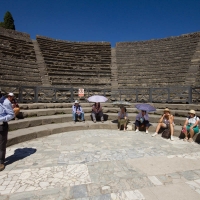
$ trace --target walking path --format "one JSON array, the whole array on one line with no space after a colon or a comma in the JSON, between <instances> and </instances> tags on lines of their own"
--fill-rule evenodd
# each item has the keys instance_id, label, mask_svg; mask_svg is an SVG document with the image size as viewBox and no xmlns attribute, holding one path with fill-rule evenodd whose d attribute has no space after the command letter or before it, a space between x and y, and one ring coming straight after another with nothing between
<instances>
[{"instance_id":1,"label":"walking path","mask_svg":"<svg viewBox=\"0 0 200 200\"><path fill-rule=\"evenodd\" d=\"M69 199L98 200L109 199L116 200L120 199L129 200L140 200L144 199L149 200L193 200L200 199L200 144L184 142L176 137L174 141L164 139L159 136L155 137L141 132L109 130L100 129L102 130L88 130L74 131L57 134L32 140L14 145L7 148L6 169L0 173L0 200L19 200L54 199L58 200Z\"/></svg>"}]
</instances>

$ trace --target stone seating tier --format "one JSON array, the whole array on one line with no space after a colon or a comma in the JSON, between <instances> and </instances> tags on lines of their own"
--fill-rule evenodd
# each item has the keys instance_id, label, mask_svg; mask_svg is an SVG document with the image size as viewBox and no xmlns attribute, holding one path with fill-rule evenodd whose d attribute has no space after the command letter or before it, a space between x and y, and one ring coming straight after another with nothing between
<instances>
[{"instance_id":1,"label":"stone seating tier","mask_svg":"<svg viewBox=\"0 0 200 200\"><path fill-rule=\"evenodd\" d=\"M1 64L2 63L3 63L15 66L21 66L21 63L23 63L23 65L28 67L29 66L31 67L29 68L34 68L38 69L37 65L35 61L30 61L21 59L17 59L13 58L12 59L8 59L4 57L0 57Z\"/></svg>"},{"instance_id":2,"label":"stone seating tier","mask_svg":"<svg viewBox=\"0 0 200 200\"><path fill-rule=\"evenodd\" d=\"M52 85L66 85L72 87L90 87L93 85L105 88L110 87L111 83L111 71L110 67L111 59L111 50L110 43L94 42L71 42L55 40L53 39L40 36L37 36L37 41L40 47L40 49L44 58L45 65L49 79ZM82 84L84 79L84 85Z\"/></svg>"},{"instance_id":3,"label":"stone seating tier","mask_svg":"<svg viewBox=\"0 0 200 200\"><path fill-rule=\"evenodd\" d=\"M27 60L35 60L35 53L33 48L33 44L29 41L29 42L22 40L16 39L9 37L0 35L0 57L8 57L21 58Z\"/></svg>"},{"instance_id":4,"label":"stone seating tier","mask_svg":"<svg viewBox=\"0 0 200 200\"><path fill-rule=\"evenodd\" d=\"M0 27L0 30L1 36L5 36L17 39L23 40L29 42L31 41L30 36L29 34L16 31L15 30L7 29Z\"/></svg>"},{"instance_id":5,"label":"stone seating tier","mask_svg":"<svg viewBox=\"0 0 200 200\"><path fill-rule=\"evenodd\" d=\"M32 73L24 71L20 72L21 71L14 71L14 73L12 74L7 74L10 73L10 70L2 70L1 72L0 70L0 75L4 77L3 78L7 79L11 78L9 79L15 80L15 78L17 78L16 80L19 78L25 80L23 79L34 80L38 80L38 73ZM24 78L25 77L27 78Z\"/></svg>"},{"instance_id":6,"label":"stone seating tier","mask_svg":"<svg viewBox=\"0 0 200 200\"><path fill-rule=\"evenodd\" d=\"M53 71L57 70L58 71L62 71L64 72L65 71L67 72L72 71L70 72L77 71L75 72L79 71L83 71L83 72L85 71L89 73L90 72L91 74L92 70L93 70L101 72L111 73L110 68L109 66L101 66L98 68L96 68L96 67L92 65L93 66L87 65L80 65L80 64L76 66L74 65L49 65L46 67L48 70L49 71Z\"/></svg>"},{"instance_id":7,"label":"stone seating tier","mask_svg":"<svg viewBox=\"0 0 200 200\"><path fill-rule=\"evenodd\" d=\"M37 69L35 69L27 68L23 67L23 71L22 72L21 67L16 67L5 65L0 64L0 70L2 70L1 73L6 74L13 74L14 71L16 75L17 74L21 74L21 73L25 75L26 73L26 75L28 74L32 76L39 76L39 73Z\"/></svg>"},{"instance_id":8,"label":"stone seating tier","mask_svg":"<svg viewBox=\"0 0 200 200\"><path fill-rule=\"evenodd\" d=\"M106 89L110 89L110 84L106 83L102 83L96 82L98 83L92 82L94 83L84 81L84 84L83 81L79 81L75 80L70 82L66 80L60 80L58 81L52 81L52 85L58 87L63 86L67 87L86 88L97 88Z\"/></svg>"},{"instance_id":9,"label":"stone seating tier","mask_svg":"<svg viewBox=\"0 0 200 200\"><path fill-rule=\"evenodd\" d=\"M9 121L9 129L10 127L8 146L24 141L39 137L45 136L50 134L54 134L71 130L78 130L97 129L95 128L104 129L117 129L117 125L116 121L119 108L113 106L109 103L102 103L103 107L103 112L109 119L103 123L99 122L95 124L91 121L90 115L92 103L83 103L81 104L84 110L85 114L86 123L76 122L78 123L74 124L72 122L71 108L72 104L70 103L38 103L36 104L20 104L21 110L25 118L26 119L20 120ZM197 115L200 115L200 109L199 105L177 104L151 104L157 108L157 111L150 113L150 120L152 125L149 130L151 135L155 130L156 124L162 114L165 107L171 108L171 112L175 117L175 124L176 124L174 132L175 136L179 136L180 134L181 128L190 109L194 109L197 111ZM129 114L130 124L132 125L138 112L137 108L127 108ZM196 135L194 139L198 142L200 142L198 135Z\"/></svg>"},{"instance_id":10,"label":"stone seating tier","mask_svg":"<svg viewBox=\"0 0 200 200\"><path fill-rule=\"evenodd\" d=\"M53 73L48 73L49 77L50 75L50 80L60 79L64 78L62 79L71 79L75 78L84 80L85 79L99 79L96 76L96 74L84 73L77 73L75 77L74 74L75 73L69 73L69 74L65 72L65 73L62 74L62 72L57 72ZM110 79L110 74L99 74L98 77L102 78L106 78L107 81L111 80Z\"/></svg>"},{"instance_id":11,"label":"stone seating tier","mask_svg":"<svg viewBox=\"0 0 200 200\"><path fill-rule=\"evenodd\" d=\"M200 33L190 34L186 36L173 37L164 39L146 41L138 42L124 42L116 44L116 53L118 72L118 82L119 88L144 87L158 87L167 85L172 86L177 84L180 85L185 85L185 80L187 76L188 70L196 50L198 46L197 46L200 39ZM130 79L129 77L133 77Z\"/></svg>"},{"instance_id":12,"label":"stone seating tier","mask_svg":"<svg viewBox=\"0 0 200 200\"><path fill-rule=\"evenodd\" d=\"M20 79L20 81L14 80L5 80L7 81L6 86L10 87L11 86L31 86L29 87L36 86L41 86L41 82L37 81L39 82L35 81L31 82L27 82L25 79L25 81L21 81ZM0 86L3 85L5 85L5 81L1 80L0 81Z\"/></svg>"}]
</instances>

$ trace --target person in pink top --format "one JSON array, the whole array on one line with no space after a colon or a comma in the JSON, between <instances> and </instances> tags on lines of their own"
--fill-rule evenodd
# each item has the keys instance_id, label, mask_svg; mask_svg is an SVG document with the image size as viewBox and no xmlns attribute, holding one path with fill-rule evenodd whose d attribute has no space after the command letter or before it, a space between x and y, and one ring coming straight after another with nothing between
<instances>
[{"instance_id":1,"label":"person in pink top","mask_svg":"<svg viewBox=\"0 0 200 200\"><path fill-rule=\"evenodd\" d=\"M104 121L103 112L102 111L102 107L99 102L96 102L92 107L92 114L91 112L92 118L94 123L96 123L96 118L99 117L100 117L102 124Z\"/></svg>"}]
</instances>

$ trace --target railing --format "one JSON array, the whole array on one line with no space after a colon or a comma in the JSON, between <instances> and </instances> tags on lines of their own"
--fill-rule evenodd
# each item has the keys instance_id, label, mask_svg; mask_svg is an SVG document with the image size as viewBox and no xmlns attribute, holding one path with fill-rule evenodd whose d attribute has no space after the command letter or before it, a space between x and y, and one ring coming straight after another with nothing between
<instances>
[{"instance_id":1,"label":"railing","mask_svg":"<svg viewBox=\"0 0 200 200\"><path fill-rule=\"evenodd\" d=\"M108 98L108 102L112 102L118 100L123 100L128 101L133 103L136 102L147 102L170 103L189 103L187 104L196 103L200 103L200 87L192 87L188 86L180 87L151 88L137 88L126 90L114 90L108 89L88 88L84 88L84 97L78 97L78 88L68 88L46 87L37 86L39 87L32 86L34 87L28 86L16 86L0 85L2 95L5 95L12 91L18 99L19 103L26 103L63 102L73 102L74 100L78 100L82 102L87 102L88 97L96 94L105 96Z\"/></svg>"}]
</instances>

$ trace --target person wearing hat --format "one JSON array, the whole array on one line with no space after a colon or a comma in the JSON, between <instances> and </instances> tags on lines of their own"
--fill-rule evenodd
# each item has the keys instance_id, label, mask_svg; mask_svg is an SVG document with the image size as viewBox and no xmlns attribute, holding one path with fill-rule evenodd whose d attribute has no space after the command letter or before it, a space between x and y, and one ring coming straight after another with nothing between
<instances>
[{"instance_id":1,"label":"person wearing hat","mask_svg":"<svg viewBox=\"0 0 200 200\"><path fill-rule=\"evenodd\" d=\"M81 121L85 122L84 117L84 113L82 107L80 106L78 101L76 100L74 103L73 107L72 105L72 110L73 120L75 124L77 120L77 119L81 119Z\"/></svg>"},{"instance_id":2,"label":"person wearing hat","mask_svg":"<svg viewBox=\"0 0 200 200\"><path fill-rule=\"evenodd\" d=\"M188 114L189 114L189 117L187 117L183 126L182 132L185 134L184 142L185 141L193 142L193 138L194 134L200 133L199 132L199 126L198 128L199 121L199 117L196 116L196 114L195 110L190 110ZM188 134L190 134L190 138L188 141Z\"/></svg>"},{"instance_id":3,"label":"person wearing hat","mask_svg":"<svg viewBox=\"0 0 200 200\"><path fill-rule=\"evenodd\" d=\"M165 108L163 112L164 112L164 113L159 120L159 122L157 126L156 130L154 134L152 134L152 138L153 137L157 135L159 130L161 129L159 128L170 128L171 136L171 140L173 141L174 139L173 138L174 126L173 128L174 124L174 119L173 115L170 114L170 110L167 108Z\"/></svg>"},{"instance_id":4,"label":"person wearing hat","mask_svg":"<svg viewBox=\"0 0 200 200\"><path fill-rule=\"evenodd\" d=\"M7 98L5 98L5 100L3 102L3 106L4 106L9 109L10 109L10 106L12 109L12 103L10 102L12 102L14 98L14 94L12 93L8 93Z\"/></svg>"},{"instance_id":5,"label":"person wearing hat","mask_svg":"<svg viewBox=\"0 0 200 200\"><path fill-rule=\"evenodd\" d=\"M16 119L14 118L19 114L20 110L19 106L17 102L14 97L14 94L12 93L8 93L7 97L3 102L3 104L6 108L6 106L10 107L10 103L11 103L13 110L15 114L15 117L12 119Z\"/></svg>"},{"instance_id":6,"label":"person wearing hat","mask_svg":"<svg viewBox=\"0 0 200 200\"><path fill-rule=\"evenodd\" d=\"M8 132L8 121L9 121L14 118L14 112L12 108L12 106L8 95L8 98L5 99L3 103L0 103L0 171L4 170L5 166L4 161L5 163L6 148Z\"/></svg>"}]
</instances>

